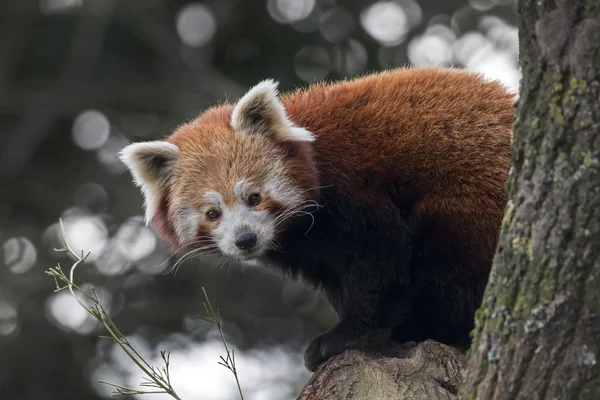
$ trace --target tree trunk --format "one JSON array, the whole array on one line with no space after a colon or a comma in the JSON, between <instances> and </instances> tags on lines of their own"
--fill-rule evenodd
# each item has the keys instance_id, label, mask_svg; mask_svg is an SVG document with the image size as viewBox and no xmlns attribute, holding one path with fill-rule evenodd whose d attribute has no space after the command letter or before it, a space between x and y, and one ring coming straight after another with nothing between
<instances>
[{"instance_id":1,"label":"tree trunk","mask_svg":"<svg viewBox=\"0 0 600 400\"><path fill-rule=\"evenodd\" d=\"M384 354L371 353L366 354L357 350L347 350L343 353L331 358L320 366L305 386L297 400L363 400L367 399L382 400L422 399L433 400L451 400L455 398L464 376L465 365L464 354L450 347L431 340L426 342L399 345L395 348L386 348Z\"/></svg>"},{"instance_id":2,"label":"tree trunk","mask_svg":"<svg viewBox=\"0 0 600 400\"><path fill-rule=\"evenodd\" d=\"M476 317L475 335L468 364L468 371L461 397L467 399L600 399L600 56L600 0L519 0L520 59L523 75L519 104L514 126L513 165L508 184L509 196L499 244L483 303Z\"/></svg>"}]
</instances>

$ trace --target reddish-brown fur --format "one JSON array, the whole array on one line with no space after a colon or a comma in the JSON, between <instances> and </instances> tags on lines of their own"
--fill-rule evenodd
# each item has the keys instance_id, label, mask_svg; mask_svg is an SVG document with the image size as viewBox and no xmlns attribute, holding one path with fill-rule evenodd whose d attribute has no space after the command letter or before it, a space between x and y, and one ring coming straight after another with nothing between
<instances>
[{"instance_id":1,"label":"reddish-brown fur","mask_svg":"<svg viewBox=\"0 0 600 400\"><path fill-rule=\"evenodd\" d=\"M452 241L459 247L465 234L479 236L481 240L476 249L464 249L480 259L490 259L498 239L488 233L497 232L507 198L504 186L511 163L511 145L510 132L512 121L514 96L498 83L483 82L477 75L460 70L429 70L405 69L382 73L329 86L321 84L283 96L282 100L292 120L314 132L318 137L313 149L318 155L321 173L336 179L336 188L358 203L376 203L385 199L378 198L377 192L391 181L401 184L403 193L414 205L412 218L424 221L437 221L434 235ZM370 182L369 186L360 186L365 182Z\"/></svg>"},{"instance_id":2,"label":"reddish-brown fur","mask_svg":"<svg viewBox=\"0 0 600 400\"><path fill-rule=\"evenodd\" d=\"M407 202L414 203L412 218L436 225L431 235L451 241L461 248L464 235L475 235L481 238L476 248L464 248L473 257L488 260L496 247L497 237L489 232L497 232L507 198L504 187L510 165L511 144L509 131L512 123L514 95L498 83L483 81L478 75L455 69L399 69L332 84L320 83L281 96L291 120L314 133L319 139L313 144L299 143L285 144L303 157L288 168L288 175L305 188L317 187L322 180L335 180L335 188L357 203L370 204L390 201L380 195L382 189L391 182L399 184ZM229 162L214 150L214 143L221 141L225 147L235 141L236 134L229 125L233 105L227 104L209 110L192 122L184 126L168 139L183 150L183 170L199 170L193 181L178 186L184 190L175 197L194 199L201 188L211 187L224 194L226 202L233 202L232 180L218 180L236 174L236 169L251 169L250 176L259 175L270 167L268 160L282 149L256 139L255 154L245 153L245 160L231 149ZM318 154L315 168L312 152ZM200 169L197 164L200 159L205 163ZM206 177L205 170L211 170L211 175Z\"/></svg>"},{"instance_id":3,"label":"reddish-brown fur","mask_svg":"<svg viewBox=\"0 0 600 400\"><path fill-rule=\"evenodd\" d=\"M331 191L314 189L311 196L319 201L332 201L332 219L320 227L318 213L316 230L341 236L340 242L330 248L321 240L301 239L307 242L293 246L307 266L290 266L290 270L299 269L316 283L323 284L342 320L338 327L316 339L307 352L310 365L355 342L351 333L365 332L343 318L350 315L361 322L369 312L376 313L379 305L360 306L358 299L371 298L363 293L354 268L370 268L374 272L388 268L366 261L371 258L389 264L388 249L379 255L372 247L354 250L354 259L365 257L356 267L342 265L328 270L330 259L310 255L311 249L302 246L321 246L320 254L344 250L339 243L358 243L372 234L387 241L402 222L415 237L412 251L405 254L412 259L410 268L431 268L433 272L411 272L415 281L423 279L425 291L440 290L434 308L445 301L462 303L437 309L431 317L443 320L436 329L456 329L456 335L447 334L448 341L461 340L470 328L472 313L478 303L489 272L507 196L505 184L511 163L511 130L514 95L498 83L486 82L478 75L457 69L400 69L330 84L317 84L282 95L281 100L291 121L313 133L317 138L315 142L278 143L267 135L240 135L229 126L233 105L227 104L210 109L195 120L179 128L168 140L179 147L182 155L170 185L169 200L201 208L203 200L199 194L208 189L222 193L227 204L235 201L232 186L239 175L262 176L277 162L283 163L286 176L306 191L321 186L332 187ZM199 229L200 236L208 234L216 222L202 222ZM168 227L169 211L162 207L157 219ZM386 283L385 272L376 272L381 275L365 291ZM409 268L403 264L405 253L398 251L397 268ZM401 339L413 338L402 329L392 335ZM262 207L280 207L266 197ZM452 265L443 265L445 254L452 254ZM437 255L432 264L422 265L430 254ZM429 313L429 305L416 307L422 313ZM401 289L408 283L397 277ZM386 223L390 223L390 234L385 234ZM395 243L381 243L392 249ZM421 335L432 335L426 328ZM431 323L415 319L412 323ZM351 294L353 284L358 294ZM355 274L347 280L344 274ZM438 332L443 341L445 332Z\"/></svg>"}]
</instances>

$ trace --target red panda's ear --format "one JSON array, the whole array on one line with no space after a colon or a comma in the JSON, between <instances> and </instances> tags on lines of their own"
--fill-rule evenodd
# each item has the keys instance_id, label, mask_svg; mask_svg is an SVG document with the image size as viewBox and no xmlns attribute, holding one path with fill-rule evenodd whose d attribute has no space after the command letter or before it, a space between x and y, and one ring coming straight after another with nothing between
<instances>
[{"instance_id":1,"label":"red panda's ear","mask_svg":"<svg viewBox=\"0 0 600 400\"><path fill-rule=\"evenodd\" d=\"M240 134L273 134L278 141L313 141L315 138L313 134L306 129L296 126L288 117L285 109L278 96L277 83L270 78L261 82L248 91L237 103L232 111L231 124L232 128Z\"/></svg>"},{"instance_id":2,"label":"red panda's ear","mask_svg":"<svg viewBox=\"0 0 600 400\"><path fill-rule=\"evenodd\" d=\"M143 142L131 144L127 146L120 152L119 157L121 161L125 163L133 177L136 185L140 187L144 197L145 214L146 224L150 223L154 216L157 212L165 190L166 184L172 176L173 167L179 155L179 148L175 145L165 141L153 141L151 142Z\"/></svg>"}]
</instances>

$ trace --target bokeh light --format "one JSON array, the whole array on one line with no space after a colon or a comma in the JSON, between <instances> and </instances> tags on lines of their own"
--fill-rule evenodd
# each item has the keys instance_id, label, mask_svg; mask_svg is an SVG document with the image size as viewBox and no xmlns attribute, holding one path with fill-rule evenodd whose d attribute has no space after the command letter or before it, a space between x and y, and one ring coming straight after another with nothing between
<instances>
[{"instance_id":1,"label":"bokeh light","mask_svg":"<svg viewBox=\"0 0 600 400\"><path fill-rule=\"evenodd\" d=\"M238 390L231 372L216 362L224 352L220 338L214 337L198 343L185 334L174 333L151 349L147 340L141 336L127 337L139 348L151 365L162 365L162 361L156 349L164 349L170 351L170 372L172 385L181 397L190 399L203 398L214 400L227 400L239 398ZM298 383L307 380L309 375L303 365L301 352L282 346L277 346L261 349L242 351L233 343L229 343L230 350L234 351L240 383L244 392L244 398L250 400L277 400L293 398L297 395ZM117 371L121 371L120 375L109 374L120 384L135 388L142 382L142 373L131 361L125 358L117 345L111 344L112 349L107 352L108 357L104 363L99 364L92 373L92 377L100 377L101 373L113 368ZM96 380L90 379L99 394L107 391ZM169 399L168 395L156 394L142 397L152 399Z\"/></svg>"},{"instance_id":2,"label":"bokeh light","mask_svg":"<svg viewBox=\"0 0 600 400\"><path fill-rule=\"evenodd\" d=\"M136 262L150 255L156 247L157 239L155 235L150 229L145 226L142 216L136 216L129 219L119 226L116 233L113 237L109 238L106 246L108 250L103 252L95 261L95 265L98 271L104 275L109 276L120 275L126 272Z\"/></svg>"},{"instance_id":3,"label":"bokeh light","mask_svg":"<svg viewBox=\"0 0 600 400\"><path fill-rule=\"evenodd\" d=\"M334 58L337 70L341 73L347 76L354 76L364 71L368 62L368 55L365 46L359 41L355 39L349 39L345 45L337 46L334 52Z\"/></svg>"},{"instance_id":4,"label":"bokeh light","mask_svg":"<svg viewBox=\"0 0 600 400\"><path fill-rule=\"evenodd\" d=\"M83 0L40 0L40 9L43 13L47 14L51 14L67 12L79 7L83 4Z\"/></svg>"},{"instance_id":5,"label":"bokeh light","mask_svg":"<svg viewBox=\"0 0 600 400\"><path fill-rule=\"evenodd\" d=\"M322 36L327 40L333 43L338 44L342 43L351 37L356 25L355 19L351 13L347 9L339 7L328 9L321 17L319 30Z\"/></svg>"},{"instance_id":6,"label":"bokeh light","mask_svg":"<svg viewBox=\"0 0 600 400\"><path fill-rule=\"evenodd\" d=\"M125 257L131 261L137 261L149 255L154 249L156 245L156 237L152 231L145 225L143 216L135 216L130 218L122 224L116 234L117 249L126 256Z\"/></svg>"},{"instance_id":7,"label":"bokeh light","mask_svg":"<svg viewBox=\"0 0 600 400\"><path fill-rule=\"evenodd\" d=\"M96 331L99 326L99 322L78 303L69 290L63 290L51 294L46 301L46 316L56 326L68 332L74 332L83 335L89 334ZM93 288L106 312L111 314L112 294L107 289L101 286L94 285ZM93 303L84 295L79 293L75 290L74 292L82 303L89 308ZM77 286L88 293L92 293L92 286L85 283Z\"/></svg>"},{"instance_id":8,"label":"bokeh light","mask_svg":"<svg viewBox=\"0 0 600 400\"><path fill-rule=\"evenodd\" d=\"M126 167L123 162L121 162L118 156L119 152L129 143L125 137L119 134L113 134L106 142L104 146L97 151L97 159L110 173L117 174L126 172Z\"/></svg>"},{"instance_id":9,"label":"bokeh light","mask_svg":"<svg viewBox=\"0 0 600 400\"><path fill-rule=\"evenodd\" d=\"M299 78L307 82L324 79L331 69L331 57L324 47L314 45L310 45L302 48L298 51L295 57L294 70Z\"/></svg>"},{"instance_id":10,"label":"bokeh light","mask_svg":"<svg viewBox=\"0 0 600 400\"><path fill-rule=\"evenodd\" d=\"M436 35L423 35L423 36L410 42L408 49L408 56L412 65L417 66L442 66L450 63L452 54L449 43L440 36Z\"/></svg>"},{"instance_id":11,"label":"bokeh light","mask_svg":"<svg viewBox=\"0 0 600 400\"><path fill-rule=\"evenodd\" d=\"M47 310L47 315L50 321L61 328L68 331L73 331L82 334L89 334L96 328L97 322L88 312L81 307L68 291L63 291L55 293L49 296L46 302Z\"/></svg>"},{"instance_id":12,"label":"bokeh light","mask_svg":"<svg viewBox=\"0 0 600 400\"><path fill-rule=\"evenodd\" d=\"M412 65L417 66L438 66L440 67L452 64L452 45L456 39L456 34L447 26L439 24L435 24L429 26L422 35L418 35L411 40L408 46L408 57Z\"/></svg>"},{"instance_id":13,"label":"bokeh light","mask_svg":"<svg viewBox=\"0 0 600 400\"><path fill-rule=\"evenodd\" d=\"M108 237L108 230L103 220L96 216L90 215L82 210L76 209L71 209L65 212L63 224L66 236L73 251L77 254L84 252L84 254L90 253L87 261L94 261L101 255L107 243ZM56 229L56 234L59 235L60 231Z\"/></svg>"},{"instance_id":14,"label":"bokeh light","mask_svg":"<svg viewBox=\"0 0 600 400\"><path fill-rule=\"evenodd\" d=\"M405 8L401 2L390 0L376 2L366 8L360 15L360 21L363 27L372 37L383 45L388 46L394 46L404 41L406 35L410 29L420 23L421 15L420 7L414 2L404 4Z\"/></svg>"},{"instance_id":15,"label":"bokeh light","mask_svg":"<svg viewBox=\"0 0 600 400\"><path fill-rule=\"evenodd\" d=\"M109 276L121 275L122 274L129 270L132 265L131 261L121 252L117 250L117 246L114 244L119 242L111 238L107 244L108 251L103 251L96 259L94 263L96 268L102 275Z\"/></svg>"},{"instance_id":16,"label":"bokeh light","mask_svg":"<svg viewBox=\"0 0 600 400\"><path fill-rule=\"evenodd\" d=\"M105 144L110 134L110 123L107 117L102 112L95 110L86 110L77 116L73 122L72 133L73 140L78 147L85 150L93 150L98 149Z\"/></svg>"},{"instance_id":17,"label":"bokeh light","mask_svg":"<svg viewBox=\"0 0 600 400\"><path fill-rule=\"evenodd\" d=\"M19 325L18 314L16 309L14 305L4 300L0 300L0 336L9 336L17 332Z\"/></svg>"},{"instance_id":18,"label":"bokeh light","mask_svg":"<svg viewBox=\"0 0 600 400\"><path fill-rule=\"evenodd\" d=\"M307 17L311 12L315 6L315 0L267 0L267 10L273 19L280 23L293 23L301 20Z\"/></svg>"},{"instance_id":19,"label":"bokeh light","mask_svg":"<svg viewBox=\"0 0 600 400\"><path fill-rule=\"evenodd\" d=\"M485 32L475 31L468 31L457 39L452 46L452 50L456 63L472 71L482 73L487 79L498 80L511 89L516 91L519 85L520 73L517 67L518 47L518 38L516 28L507 24L499 18L483 18L480 25Z\"/></svg>"},{"instance_id":20,"label":"bokeh light","mask_svg":"<svg viewBox=\"0 0 600 400\"><path fill-rule=\"evenodd\" d=\"M5 241L3 245L4 263L12 273L17 274L25 273L33 267L37 260L37 250L31 241L25 237L14 237Z\"/></svg>"},{"instance_id":21,"label":"bokeh light","mask_svg":"<svg viewBox=\"0 0 600 400\"><path fill-rule=\"evenodd\" d=\"M199 3L190 3L181 8L176 18L176 28L182 42L186 45L192 47L199 47L208 43L212 38L216 32L217 25L216 20L211 10L203 4Z\"/></svg>"}]
</instances>

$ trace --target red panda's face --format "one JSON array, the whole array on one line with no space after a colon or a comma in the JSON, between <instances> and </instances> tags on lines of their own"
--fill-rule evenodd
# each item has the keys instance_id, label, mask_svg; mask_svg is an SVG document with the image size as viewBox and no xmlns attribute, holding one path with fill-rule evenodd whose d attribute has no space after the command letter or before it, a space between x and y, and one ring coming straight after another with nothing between
<instances>
[{"instance_id":1,"label":"red panda's face","mask_svg":"<svg viewBox=\"0 0 600 400\"><path fill-rule=\"evenodd\" d=\"M306 165L298 155L290 156L286 147L267 136L246 135L225 127L220 130L211 124L200 146L197 139L188 141L179 138L178 142L180 150L178 161L174 166L169 205L169 220L174 222L175 231L182 244L197 241L198 245L216 245L218 250L225 255L244 260L257 258L274 245L278 232L285 228L285 215L306 205L311 194L304 178ZM197 136L202 128L193 125L182 127L182 135Z\"/></svg>"},{"instance_id":2,"label":"red panda's face","mask_svg":"<svg viewBox=\"0 0 600 400\"><path fill-rule=\"evenodd\" d=\"M316 170L311 157L310 142L315 139L311 133L290 121L277 95L276 84L271 81L263 81L252 89L233 107L222 107L210 110L195 120L181 127L166 141L138 143L130 145L123 150L121 158L128 166L136 182L144 192L147 222L153 222L177 250L181 247L212 250L243 261L254 261L275 245L278 233L285 229L288 217L310 205L317 182Z\"/></svg>"}]
</instances>

